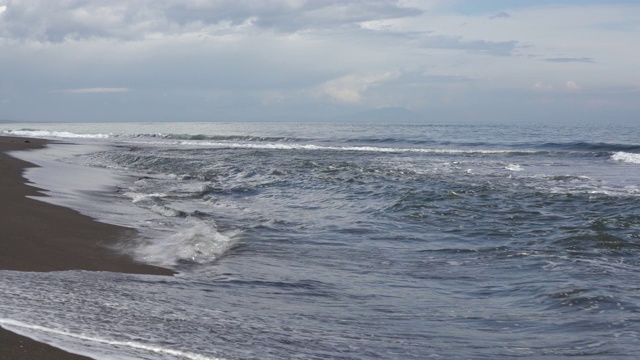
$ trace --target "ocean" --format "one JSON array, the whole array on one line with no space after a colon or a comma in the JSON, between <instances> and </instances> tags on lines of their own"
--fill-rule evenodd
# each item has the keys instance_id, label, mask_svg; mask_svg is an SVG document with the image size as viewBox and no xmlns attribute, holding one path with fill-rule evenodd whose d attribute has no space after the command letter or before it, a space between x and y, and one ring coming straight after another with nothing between
<instances>
[{"instance_id":1,"label":"ocean","mask_svg":"<svg viewBox=\"0 0 640 360\"><path fill-rule=\"evenodd\" d=\"M15 154L41 166L27 170L26 177L51 195L44 200L70 207L104 222L135 228L140 235L114 250L125 252L142 262L173 268L179 273L173 277L78 271L39 273L0 271L0 325L10 330L100 359L435 359L564 358L635 359L640 351L640 127L629 125L426 125L322 123L57 123L35 124L0 124L0 134L46 138L75 144L55 144L44 150Z\"/></svg>"}]
</instances>

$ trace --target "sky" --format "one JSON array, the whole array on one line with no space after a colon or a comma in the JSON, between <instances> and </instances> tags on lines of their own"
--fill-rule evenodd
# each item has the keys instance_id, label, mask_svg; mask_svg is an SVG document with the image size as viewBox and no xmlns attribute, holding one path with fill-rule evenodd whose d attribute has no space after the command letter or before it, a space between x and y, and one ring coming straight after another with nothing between
<instances>
[{"instance_id":1,"label":"sky","mask_svg":"<svg viewBox=\"0 0 640 360\"><path fill-rule=\"evenodd\" d=\"M640 0L417 0L385 1L287 0L57 0L0 0L0 119L35 122L54 121L314 121L329 120L354 121L379 110L400 122L408 115L428 123L492 122L513 123L639 123L640 113Z\"/></svg>"}]
</instances>

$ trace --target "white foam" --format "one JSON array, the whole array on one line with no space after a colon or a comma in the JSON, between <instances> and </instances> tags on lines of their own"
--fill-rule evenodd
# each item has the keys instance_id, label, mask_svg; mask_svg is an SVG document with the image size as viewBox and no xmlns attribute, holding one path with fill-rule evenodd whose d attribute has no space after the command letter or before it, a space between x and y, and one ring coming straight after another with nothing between
<instances>
[{"instance_id":1,"label":"white foam","mask_svg":"<svg viewBox=\"0 0 640 360\"><path fill-rule=\"evenodd\" d=\"M237 233L223 234L217 231L213 225L191 219L183 229L163 238L157 238L141 244L134 250L136 257L141 261L162 266L174 266L183 261L193 262L201 264L213 262L219 258L231 248L234 246Z\"/></svg>"},{"instance_id":2,"label":"white foam","mask_svg":"<svg viewBox=\"0 0 640 360\"><path fill-rule=\"evenodd\" d=\"M156 204L147 207L143 207L151 211L164 217L178 217L185 216L184 212L174 209L171 208L167 206Z\"/></svg>"},{"instance_id":3,"label":"white foam","mask_svg":"<svg viewBox=\"0 0 640 360\"><path fill-rule=\"evenodd\" d=\"M477 149L448 149L426 148L398 148L384 147L362 146L326 146L310 144L292 144L270 143L266 144L244 143L221 142L199 141L178 141L172 145L180 145L202 147L235 148L260 149L271 150L303 150L316 151L320 150L339 151L376 152L388 153L405 152L437 154L499 154L522 153L534 153L537 151L529 150L521 150L515 151L511 150Z\"/></svg>"},{"instance_id":4,"label":"white foam","mask_svg":"<svg viewBox=\"0 0 640 360\"><path fill-rule=\"evenodd\" d=\"M132 199L133 203L137 203L142 201L151 199L156 198L163 198L168 196L168 194L162 193L153 193L149 194L133 192L126 192L122 195L124 195Z\"/></svg>"},{"instance_id":5,"label":"white foam","mask_svg":"<svg viewBox=\"0 0 640 360\"><path fill-rule=\"evenodd\" d=\"M102 139L109 138L113 135L109 134L81 134L64 131L57 131L35 130L2 130L2 133L9 135L26 137L41 138L66 138L83 139L81 138L90 139Z\"/></svg>"},{"instance_id":6,"label":"white foam","mask_svg":"<svg viewBox=\"0 0 640 360\"><path fill-rule=\"evenodd\" d=\"M90 342L112 345L116 347L127 347L135 349L147 351L163 355L167 355L194 360L221 360L224 358L210 357L191 352L171 349L156 345L152 345L134 341L126 341L107 339L55 329L37 325L30 324L10 319L6 319L0 318L0 324L1 326L27 337L34 335L29 332L36 332L59 335L64 337L68 337ZM53 344L59 346L64 350L72 352L80 353L91 356L92 354L67 347L57 344Z\"/></svg>"},{"instance_id":7,"label":"white foam","mask_svg":"<svg viewBox=\"0 0 640 360\"><path fill-rule=\"evenodd\" d=\"M512 171L522 171L524 170L520 165L516 164L510 164L506 166L505 169Z\"/></svg>"},{"instance_id":8,"label":"white foam","mask_svg":"<svg viewBox=\"0 0 640 360\"><path fill-rule=\"evenodd\" d=\"M42 190L47 196L35 196L34 199L58 205L72 208L86 215L97 218L101 221L111 222L100 217L104 212L105 207L110 207L113 203L104 201L96 202L91 198L92 194L97 192L107 194L111 194L123 178L107 169L90 167L64 162L59 160L70 158L82 154L103 150L105 146L56 144L49 144L46 148L30 151L10 151L11 156L30 162L36 165L25 170L24 175L30 183Z\"/></svg>"},{"instance_id":9,"label":"white foam","mask_svg":"<svg viewBox=\"0 0 640 360\"><path fill-rule=\"evenodd\" d=\"M615 152L611 157L612 160L624 162L629 163L640 164L640 154L635 153L619 152Z\"/></svg>"},{"instance_id":10,"label":"white foam","mask_svg":"<svg viewBox=\"0 0 640 360\"><path fill-rule=\"evenodd\" d=\"M180 217L185 215L184 212L159 203L154 202L157 199L161 199L169 196L168 194L162 193L156 193L148 194L132 192L127 192L123 194L132 199L133 204L135 204L141 208L149 210L157 214L161 215L165 217Z\"/></svg>"}]
</instances>

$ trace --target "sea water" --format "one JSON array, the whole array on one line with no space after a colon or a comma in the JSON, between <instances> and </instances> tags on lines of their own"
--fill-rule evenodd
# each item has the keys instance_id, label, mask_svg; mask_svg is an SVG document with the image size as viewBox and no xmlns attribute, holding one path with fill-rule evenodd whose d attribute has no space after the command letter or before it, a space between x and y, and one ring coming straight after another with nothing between
<instances>
[{"instance_id":1,"label":"sea water","mask_svg":"<svg viewBox=\"0 0 640 360\"><path fill-rule=\"evenodd\" d=\"M72 207L101 221L139 229L139 235L116 248L143 262L177 269L178 275L172 277L77 271L39 273L0 271L0 326L65 349L100 359L300 359L549 358L582 357L634 359L640 349L640 130L637 126L435 125L396 125L278 123L115 123L111 124L1 124L2 134L48 138L77 145L56 144L43 151L14 153L43 167L27 170L29 180L48 190L48 201Z\"/></svg>"}]
</instances>

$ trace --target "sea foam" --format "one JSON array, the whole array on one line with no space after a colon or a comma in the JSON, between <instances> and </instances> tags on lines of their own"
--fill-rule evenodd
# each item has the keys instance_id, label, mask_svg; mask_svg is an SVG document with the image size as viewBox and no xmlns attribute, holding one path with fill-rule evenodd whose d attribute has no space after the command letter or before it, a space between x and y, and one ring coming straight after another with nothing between
<instances>
[{"instance_id":1,"label":"sea foam","mask_svg":"<svg viewBox=\"0 0 640 360\"><path fill-rule=\"evenodd\" d=\"M432 148L401 148L387 147L365 146L330 146L310 144L261 143L211 142L213 141L180 141L173 143L173 145L180 146L207 147L237 149L283 150L329 151L369 152L390 153L413 153L436 154L470 154L534 154L540 152L535 150L512 150L490 149L454 149Z\"/></svg>"},{"instance_id":2,"label":"sea foam","mask_svg":"<svg viewBox=\"0 0 640 360\"><path fill-rule=\"evenodd\" d=\"M136 257L141 261L164 266L175 266L182 262L186 262L202 264L213 262L222 256L235 245L238 233L229 233L225 234L218 232L213 225L195 220L190 220L182 229L166 237L146 241L138 246L134 251Z\"/></svg>"},{"instance_id":3,"label":"sea foam","mask_svg":"<svg viewBox=\"0 0 640 360\"><path fill-rule=\"evenodd\" d=\"M611 157L612 160L624 162L629 163L640 164L640 154L635 153L621 152L615 152Z\"/></svg>"},{"instance_id":4,"label":"sea foam","mask_svg":"<svg viewBox=\"0 0 640 360\"><path fill-rule=\"evenodd\" d=\"M58 138L75 138L79 139L83 138L90 139L103 139L112 137L110 134L82 134L64 131L57 131L35 130L3 130L2 133L6 135L13 136L17 136L39 138L49 138L53 137Z\"/></svg>"},{"instance_id":5,"label":"sea foam","mask_svg":"<svg viewBox=\"0 0 640 360\"><path fill-rule=\"evenodd\" d=\"M98 337L85 335L38 325L29 324L16 320L0 318L0 325L21 335L29 337L34 336L34 332L39 334L43 333L48 334L57 335L62 337L73 338L85 341L109 345L116 347L126 347L167 356L167 355L192 360L222 360L223 358L205 356L197 353L172 349L157 345L146 344L138 341L127 341L107 339ZM62 346L54 342L64 350L85 355L93 356L94 354L67 346ZM35 335L36 340L40 340L40 336ZM109 355L105 358L111 358Z\"/></svg>"},{"instance_id":6,"label":"sea foam","mask_svg":"<svg viewBox=\"0 0 640 360\"><path fill-rule=\"evenodd\" d=\"M505 169L512 171L522 171L524 170L520 165L516 164L510 164L506 166Z\"/></svg>"}]
</instances>

